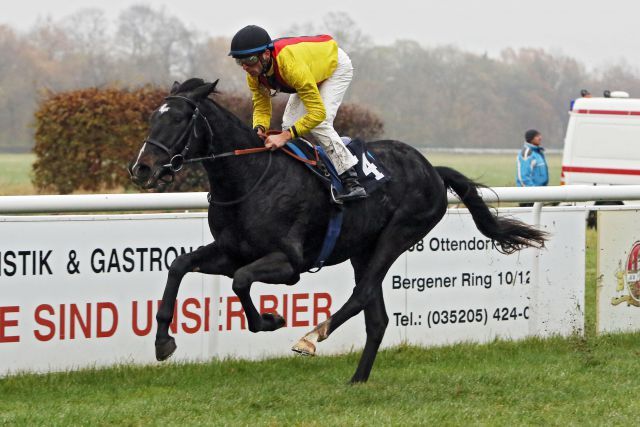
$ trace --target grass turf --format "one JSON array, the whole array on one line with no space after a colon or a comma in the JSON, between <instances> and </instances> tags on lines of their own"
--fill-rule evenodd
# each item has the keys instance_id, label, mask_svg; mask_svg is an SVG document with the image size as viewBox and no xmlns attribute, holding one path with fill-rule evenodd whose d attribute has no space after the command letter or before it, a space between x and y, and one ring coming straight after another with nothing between
<instances>
[{"instance_id":1,"label":"grass turf","mask_svg":"<svg viewBox=\"0 0 640 427\"><path fill-rule=\"evenodd\" d=\"M351 387L345 383L357 361L357 354L309 359L295 357L253 362L232 361L143 367L120 366L115 368L38 376L27 375L8 378L0 381L0 423L12 425L91 425L95 424L128 425L166 424L171 425L269 425L292 424L317 425L439 425L489 424L494 425L570 425L635 424L640 405L633 396L637 386L634 371L640 335L625 334L586 339L579 338L496 342L485 345L462 344L448 347L428 349L399 347L381 352L370 382Z\"/></svg>"},{"instance_id":2,"label":"grass turf","mask_svg":"<svg viewBox=\"0 0 640 427\"><path fill-rule=\"evenodd\" d=\"M34 194L37 193L30 180L31 166L35 160L35 155L31 154L0 154L0 195L23 195Z\"/></svg>"},{"instance_id":3,"label":"grass turf","mask_svg":"<svg viewBox=\"0 0 640 427\"><path fill-rule=\"evenodd\" d=\"M466 154L454 153L432 152L426 150L422 152L432 164L436 166L448 166L458 170L473 180L488 186L515 186L516 164L516 154ZM546 154L549 172L549 185L560 185L561 154Z\"/></svg>"},{"instance_id":4,"label":"grass turf","mask_svg":"<svg viewBox=\"0 0 640 427\"><path fill-rule=\"evenodd\" d=\"M431 153L427 150L423 152L432 164L439 166L448 166L458 170L469 177L486 185L493 186L515 186L515 154L465 154L436 152ZM18 195L37 194L30 180L31 166L35 160L35 154L0 154L0 195ZM561 158L559 154L547 155L547 160L549 165L550 185L559 185Z\"/></svg>"}]
</instances>

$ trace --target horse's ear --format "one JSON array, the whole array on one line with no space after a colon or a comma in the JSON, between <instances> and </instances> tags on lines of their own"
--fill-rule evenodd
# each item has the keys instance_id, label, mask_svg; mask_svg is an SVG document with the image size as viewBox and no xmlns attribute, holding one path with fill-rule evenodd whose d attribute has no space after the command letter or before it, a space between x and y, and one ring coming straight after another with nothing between
<instances>
[{"instance_id":1,"label":"horse's ear","mask_svg":"<svg viewBox=\"0 0 640 427\"><path fill-rule=\"evenodd\" d=\"M171 95L176 94L180 86L180 83L178 81L174 81L174 82L171 88L170 93Z\"/></svg>"},{"instance_id":2,"label":"horse's ear","mask_svg":"<svg viewBox=\"0 0 640 427\"><path fill-rule=\"evenodd\" d=\"M206 84L201 86L193 91L192 96L195 99L200 100L198 99L203 99L207 97L212 93L214 92L219 80L219 79L215 81L216 82Z\"/></svg>"}]
</instances>

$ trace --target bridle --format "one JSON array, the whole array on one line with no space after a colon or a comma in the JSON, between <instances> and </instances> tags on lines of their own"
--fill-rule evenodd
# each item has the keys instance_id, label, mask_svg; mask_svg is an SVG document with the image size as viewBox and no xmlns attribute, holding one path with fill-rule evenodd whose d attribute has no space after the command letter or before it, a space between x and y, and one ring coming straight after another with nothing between
<instances>
[{"instance_id":1,"label":"bridle","mask_svg":"<svg viewBox=\"0 0 640 427\"><path fill-rule=\"evenodd\" d=\"M210 192L208 196L209 203L214 205L227 206L238 204L245 200L255 191L265 178L270 168L272 161L271 151L266 147L260 147L226 152L188 159L186 157L191 147L192 139L199 139L196 123L198 118L202 118L205 122L209 137L208 146L213 147L214 133L209 122L200 109L198 104L189 98L178 95L165 96L165 100L173 100L178 99L187 102L194 110L189 123L173 145L173 147L179 147L184 139L189 137L180 154L176 152L160 141L148 137L144 140L144 144L150 144L160 149L166 153L169 159L169 163L162 165L162 169L168 169L172 172L172 176L183 168L184 164L215 160L221 158L241 155L258 153L268 151L270 155L268 163L264 171L260 177L250 190L240 198L230 201L214 201Z\"/></svg>"},{"instance_id":2,"label":"bridle","mask_svg":"<svg viewBox=\"0 0 640 427\"><path fill-rule=\"evenodd\" d=\"M192 100L186 97L178 95L165 96L165 100L179 99L188 103L194 110L190 120L182 133L178 138L175 144L172 144L173 147L179 147L188 134L189 139L180 153L176 153L160 141L147 137L144 142L159 148L166 153L169 159L169 163L162 165L163 168L168 168L171 172L175 173L181 170L185 163L192 163L192 160L184 161L190 149L192 137L198 138L196 122L198 118L202 118L207 126L210 148L213 142L213 131L208 121L201 111L198 104ZM210 156L212 160L217 156ZM203 157L200 161L205 160Z\"/></svg>"}]
</instances>

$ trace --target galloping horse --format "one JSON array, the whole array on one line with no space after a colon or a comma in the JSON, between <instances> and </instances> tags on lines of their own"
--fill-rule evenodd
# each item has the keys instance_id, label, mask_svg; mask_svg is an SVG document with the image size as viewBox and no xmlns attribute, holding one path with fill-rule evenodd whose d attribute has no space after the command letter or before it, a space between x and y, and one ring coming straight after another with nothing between
<instances>
[{"instance_id":1,"label":"galloping horse","mask_svg":"<svg viewBox=\"0 0 640 427\"><path fill-rule=\"evenodd\" d=\"M217 82L207 84L201 79L189 79L181 84L175 82L165 102L152 114L149 136L128 169L134 182L145 190L169 183L185 161L200 159L207 173L210 186L209 226L214 242L177 258L171 265L161 305L156 316L158 326L155 343L157 360L166 360L176 349L175 339L168 334L182 277L189 272L224 275L233 279L232 287L242 303L250 332L273 331L285 325L285 319L277 314L258 312L250 296L251 284L257 281L273 284L294 285L313 265L321 249L332 207L328 192L303 164L278 151L261 152L241 157L233 156L234 150L263 149L263 142L252 129L209 97L215 90ZM486 236L496 241L503 252L510 253L530 246L542 247L546 238L544 233L516 220L497 216L492 213L477 192L478 185L453 169L433 166L417 150L399 141L386 140L367 142L367 148L386 168L393 178L368 198L345 205L342 232L326 265L335 265L350 259L355 273L355 289L344 305L297 342L292 350L314 355L317 343L326 339L347 320L364 310L366 326L366 345L351 382L367 381L388 323L383 297L382 284L385 275L396 259L428 233L446 213L448 187L457 193L470 212L477 227Z\"/></svg>"}]
</instances>

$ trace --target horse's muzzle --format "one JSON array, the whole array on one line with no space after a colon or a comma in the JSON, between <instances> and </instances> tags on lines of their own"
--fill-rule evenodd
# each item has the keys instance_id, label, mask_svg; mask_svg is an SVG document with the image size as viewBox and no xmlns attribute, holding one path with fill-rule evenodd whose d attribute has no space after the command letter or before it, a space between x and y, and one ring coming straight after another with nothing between
<instances>
[{"instance_id":1,"label":"horse's muzzle","mask_svg":"<svg viewBox=\"0 0 640 427\"><path fill-rule=\"evenodd\" d=\"M134 165L130 164L127 169L129 172L132 182L136 185L146 190L161 187L165 187L172 183L174 179L174 175L171 170L164 168L156 168L155 174L151 167L141 163L138 163Z\"/></svg>"}]
</instances>

